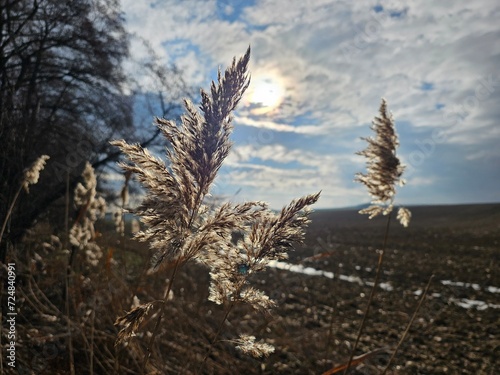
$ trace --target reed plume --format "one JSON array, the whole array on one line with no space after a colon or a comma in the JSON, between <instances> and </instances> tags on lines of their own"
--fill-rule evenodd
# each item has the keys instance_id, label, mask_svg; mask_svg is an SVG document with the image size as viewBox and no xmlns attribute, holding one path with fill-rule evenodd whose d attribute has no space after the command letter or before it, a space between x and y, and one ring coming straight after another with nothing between
<instances>
[{"instance_id":1,"label":"reed plume","mask_svg":"<svg viewBox=\"0 0 500 375\"><path fill-rule=\"evenodd\" d=\"M28 168L24 171L22 183L23 188L25 189L28 194L29 190L29 186L37 183L39 178L40 172L45 168L46 161L51 158L47 155L42 155Z\"/></svg>"},{"instance_id":2,"label":"reed plume","mask_svg":"<svg viewBox=\"0 0 500 375\"><path fill-rule=\"evenodd\" d=\"M78 183L74 191L74 203L78 210L78 215L69 232L69 238L71 245L80 250L85 250L86 262L96 267L102 255L102 251L95 241L96 235L94 224L98 219L104 217L106 209L106 203L103 197L97 195L97 182L94 170L88 161L82 174L83 183Z\"/></svg>"},{"instance_id":3,"label":"reed plume","mask_svg":"<svg viewBox=\"0 0 500 375\"><path fill-rule=\"evenodd\" d=\"M215 230L229 223L216 222L208 217L208 208L203 202L219 170L231 147L229 136L232 130L232 120L231 111L236 107L249 83L249 78L246 72L250 54L250 50L238 61L234 60L232 65L223 76L219 70L218 84L212 83L210 94L201 90L202 102L200 107L203 115L198 112L192 102L185 100L186 113L182 118L182 123L179 128L174 121L156 118L155 123L171 146L166 153L166 164L139 145L131 145L122 140L111 142L125 153L131 164L121 164L122 168L133 173L147 190L147 195L136 211L147 228L135 235L138 240L149 242L150 246L155 252L152 261L153 268L157 269L165 259L175 260L181 258L185 261L198 255L203 247L208 243L219 240L217 235L213 236ZM258 204L248 204L243 208L234 206L226 210L244 215Z\"/></svg>"},{"instance_id":4,"label":"reed plume","mask_svg":"<svg viewBox=\"0 0 500 375\"><path fill-rule=\"evenodd\" d=\"M124 215L126 210L125 208L129 202L129 184L132 174L129 170L124 173L125 180L120 193L121 204L117 208L113 214L114 223L115 225L115 229L118 234L123 237L125 234L125 222Z\"/></svg>"},{"instance_id":5,"label":"reed plume","mask_svg":"<svg viewBox=\"0 0 500 375\"><path fill-rule=\"evenodd\" d=\"M320 193L312 194L293 201L278 214L268 210L257 211L257 216L254 221L248 224L244 231L240 232L241 238L236 244L227 242L216 248L209 247L203 260L209 268L211 279L209 299L217 304L224 304L226 313L211 343L204 360L204 362L217 340L224 323L228 318L230 312L237 303L245 303L260 311L265 312L275 306L275 302L261 291L249 285L249 277L254 274L265 269L271 260L287 259L289 250L297 243L303 243L305 228L309 222L309 206L315 203L319 198ZM256 357L266 356L274 351L274 347L264 342L256 342L254 336L242 334L239 340L235 340L237 349Z\"/></svg>"},{"instance_id":6,"label":"reed plume","mask_svg":"<svg viewBox=\"0 0 500 375\"><path fill-rule=\"evenodd\" d=\"M386 215L392 212L393 208L396 191L396 185L404 185L405 181L402 177L405 167L400 161L396 154L396 150L399 146L399 142L395 127L393 116L387 109L387 103L385 99L382 99L379 111L379 115L374 118L371 128L375 132L375 137L361 138L369 144L363 151L357 152L357 154L366 157L367 174L357 172L355 180L361 183L367 187L369 193L372 198L371 205L367 208L360 211L361 214L368 214L370 219L381 214ZM398 212L397 218L403 226L408 226L411 216L411 212L405 208L400 208Z\"/></svg>"},{"instance_id":7,"label":"reed plume","mask_svg":"<svg viewBox=\"0 0 500 375\"><path fill-rule=\"evenodd\" d=\"M18 198L23 188L29 194L29 186L37 183L39 179L40 172L45 168L46 161L51 158L47 155L41 155L32 165L24 170L20 185L13 198L3 222L0 231L0 244L2 241L3 237L7 224L12 213ZM4 263L6 256L6 250L2 249L0 251L0 260Z\"/></svg>"},{"instance_id":8,"label":"reed plume","mask_svg":"<svg viewBox=\"0 0 500 375\"><path fill-rule=\"evenodd\" d=\"M210 269L211 273L210 300L218 304L229 302L244 302L259 310L266 310L275 304L261 292L247 285L247 280L249 276L257 272L264 270L270 261L286 259L289 251L295 243L302 243L304 236L304 230L309 221L307 207L315 203L319 199L319 194L309 195L294 201L289 205L283 208L279 214L274 213L270 210L258 211L254 221L249 224L236 244L229 242L222 243L218 248L210 247L203 260Z\"/></svg>"},{"instance_id":9,"label":"reed plume","mask_svg":"<svg viewBox=\"0 0 500 375\"><path fill-rule=\"evenodd\" d=\"M217 83L212 82L209 93L201 89L201 100L200 111L188 100L184 101L186 112L179 127L174 121L156 118L155 123L169 144L165 154L166 163L138 145L129 144L123 140L112 141L113 145L118 146L128 158L129 163L121 163L122 168L134 174L147 190L146 196L136 211L146 229L137 233L134 238L148 242L154 253L150 261L152 270L159 271L166 260L175 264L163 299L137 307L116 321L116 325L124 326L118 336L118 341L125 340L133 335L153 305L162 305L149 343L144 368L151 353L151 348L178 268L190 260L194 259L209 268L211 277L210 300L219 304L226 303L246 302L259 309L267 309L274 305L272 301L261 292L247 285L248 275L264 269L271 259L283 259L293 244L302 241L304 229L308 222L308 207L317 201L319 194L307 196L292 202L278 214L272 212L265 203L258 201L235 204L230 202L214 207L208 201L210 189L232 145L229 138L233 128L232 113L250 83L247 69L250 57L250 47L243 57L233 61L223 75L219 69ZM244 336L237 343L245 352L253 352L249 349L254 342L254 353L264 353L268 347ZM243 239L234 244L233 238L235 233L239 233Z\"/></svg>"},{"instance_id":10,"label":"reed plume","mask_svg":"<svg viewBox=\"0 0 500 375\"><path fill-rule=\"evenodd\" d=\"M404 186L405 182L402 177L405 167L400 161L396 154L396 149L400 146L392 114L388 112L386 99L382 98L378 116L373 119L371 129L375 132L375 137L362 138L369 144L365 149L356 154L366 157L367 174L357 173L355 180L366 186L372 199L371 204L368 208L359 211L360 214L368 214L370 219L379 215L388 215L383 244L379 254L375 278L359 330L348 361L344 368L344 375L347 374L353 362L354 355L366 323L379 281L382 263L388 240L391 216L393 210L397 184ZM407 209L400 206L397 218L403 226L408 227L411 216L411 212Z\"/></svg>"}]
</instances>

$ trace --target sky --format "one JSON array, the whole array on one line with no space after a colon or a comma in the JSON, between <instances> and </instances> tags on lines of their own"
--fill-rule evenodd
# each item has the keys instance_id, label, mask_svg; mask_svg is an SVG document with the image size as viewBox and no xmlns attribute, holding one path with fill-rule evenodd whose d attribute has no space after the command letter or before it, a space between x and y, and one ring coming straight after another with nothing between
<instances>
[{"instance_id":1,"label":"sky","mask_svg":"<svg viewBox=\"0 0 500 375\"><path fill-rule=\"evenodd\" d=\"M500 202L500 26L500 4L496 1L394 1L262 0L240 1L184 0L121 0L128 30L147 40L164 64L177 64L189 84L208 89L210 80L215 79L218 66L224 69L235 56L239 57L251 46L251 84L235 113L232 151L220 173L212 192L236 200L265 200L274 208L280 208L295 198L322 190L322 195L315 208L349 207L369 202L370 198L364 186L353 181L356 172L365 172L365 160L354 153L365 148L367 143L359 138L371 136L370 123L378 113L381 97L385 98L394 117L400 141L398 156L407 167L404 176L408 183L397 190L396 205ZM130 52L139 59L145 50L133 41Z\"/></svg>"}]
</instances>

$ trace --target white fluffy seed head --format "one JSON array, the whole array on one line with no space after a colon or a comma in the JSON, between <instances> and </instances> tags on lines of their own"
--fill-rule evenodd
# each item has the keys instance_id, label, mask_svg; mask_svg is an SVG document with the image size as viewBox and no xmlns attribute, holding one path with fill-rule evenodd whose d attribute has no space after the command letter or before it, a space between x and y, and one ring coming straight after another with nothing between
<instances>
[{"instance_id":1,"label":"white fluffy seed head","mask_svg":"<svg viewBox=\"0 0 500 375\"><path fill-rule=\"evenodd\" d=\"M370 207L360 211L361 214L368 214L370 219L379 215L387 215L392 212L394 200L396 193L396 185L402 186L405 182L402 177L405 167L400 161L396 154L396 150L399 145L399 140L395 128L394 120L392 115L387 109L387 102L383 98L379 110L379 115L373 121L371 128L375 132L375 137L363 138L369 144L364 150L356 153L365 157L366 161L367 173L357 173L355 180L366 186L372 199ZM398 219L404 226L408 225L411 215L409 210L403 209L398 215Z\"/></svg>"},{"instance_id":2,"label":"white fluffy seed head","mask_svg":"<svg viewBox=\"0 0 500 375\"><path fill-rule=\"evenodd\" d=\"M42 155L28 168L24 172L23 180L22 184L24 189L29 193L29 186L37 183L39 178L40 172L44 169L46 162L50 157L47 155Z\"/></svg>"}]
</instances>

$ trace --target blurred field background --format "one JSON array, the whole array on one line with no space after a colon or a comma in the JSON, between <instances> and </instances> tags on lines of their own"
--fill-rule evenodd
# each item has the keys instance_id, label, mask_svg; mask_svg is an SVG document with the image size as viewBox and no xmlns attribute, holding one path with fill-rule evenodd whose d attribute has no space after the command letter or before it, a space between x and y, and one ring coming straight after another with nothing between
<instances>
[{"instance_id":1,"label":"blurred field background","mask_svg":"<svg viewBox=\"0 0 500 375\"><path fill-rule=\"evenodd\" d=\"M357 354L394 346L399 339L431 274L435 277L416 320L395 361L394 373L409 374L436 373L460 373L495 374L498 369L499 331L499 278L500 204L485 205L435 206L412 207L414 221L408 229L394 229L389 246L379 289ZM347 361L350 347L354 341L374 276L382 219L367 220L354 209L344 210L319 210L313 213L305 245L292 253L288 263L303 266L306 271L301 273L271 268L253 281L279 304L271 315L259 315L242 306L228 323L226 329L227 340L243 330L266 338L276 346L276 352L267 359L255 360L236 352L231 344L218 343L202 372L218 374L246 373L251 374L318 374ZM67 321L71 328L76 373L140 373L140 350L150 326L143 327L140 334L127 346L114 346L118 329L112 323L138 299L143 302L160 296L170 269L149 276L145 274L150 256L148 248L115 233L112 220L98 221L99 242L104 255L95 268L89 269L81 259L76 264L70 294L71 306L69 320L64 311L64 255L41 245L50 241L52 227L41 222L18 248L16 262L18 269L18 320L17 369L5 373L67 374L69 364ZM187 266L174 287L152 361L159 373L193 373L221 317L222 310L208 300L208 272L192 263ZM351 373L376 374L387 363L389 352L382 351L357 366ZM334 278L308 274L308 268L335 274ZM129 233L129 220L125 229Z\"/></svg>"}]
</instances>

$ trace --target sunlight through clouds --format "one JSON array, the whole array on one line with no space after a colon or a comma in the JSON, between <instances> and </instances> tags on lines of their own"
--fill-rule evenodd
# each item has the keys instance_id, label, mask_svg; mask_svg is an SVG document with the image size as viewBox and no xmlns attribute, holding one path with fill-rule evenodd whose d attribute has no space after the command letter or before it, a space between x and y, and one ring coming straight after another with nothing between
<instances>
[{"instance_id":1,"label":"sunlight through clouds","mask_svg":"<svg viewBox=\"0 0 500 375\"><path fill-rule=\"evenodd\" d=\"M245 96L243 107L250 107L251 114L258 115L265 115L278 109L280 105L283 101L286 94L286 87L283 79L278 72L266 71L268 72L261 72L257 71L252 73L252 79L251 84Z\"/></svg>"},{"instance_id":2,"label":"sunlight through clouds","mask_svg":"<svg viewBox=\"0 0 500 375\"><path fill-rule=\"evenodd\" d=\"M497 104L500 97L500 29L497 25L500 4L485 0L470 3L418 1L403 3L394 1L376 2L364 0L354 2L322 0L307 3L299 0L281 1L259 0L247 2L221 1L188 1L142 2L123 0L128 29L146 39L166 63L174 62L185 71L188 83L196 87L207 87L208 77L216 75L213 67L226 62L252 45L251 85L235 114L235 147L250 146L265 153L265 146L282 146L293 156L297 150L326 165L342 160L339 176L329 179L324 171L317 180L324 194L318 205L323 205L327 196L341 190L348 202L358 199L358 189L351 184L354 174L363 168L363 164L352 157L361 136L368 136L370 123L377 110L381 97L385 97L394 115L401 142L400 157L409 162L414 180L433 182L405 187L400 196L402 203L460 203L475 198L485 202L500 200L498 165L500 161L498 122L500 114ZM296 179L312 180L315 176L295 174L291 165L286 173L278 174L284 183L276 183L281 190L298 183ZM248 191L251 198L266 199L271 190L259 190L256 182ZM259 132L267 131L272 137L268 145L259 139ZM260 165L275 168L278 161L260 158ZM473 181L484 181L481 197L476 195ZM465 169L471 177L465 181L461 180ZM260 172L251 179L268 178ZM298 170L305 165L301 157ZM139 47L131 53L142 53Z\"/></svg>"}]
</instances>

